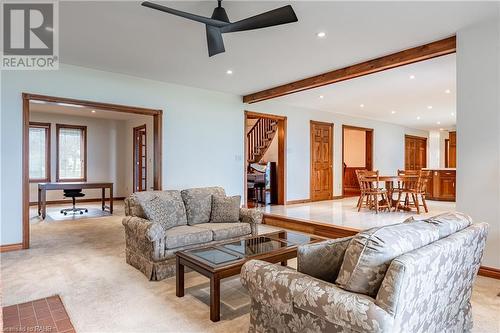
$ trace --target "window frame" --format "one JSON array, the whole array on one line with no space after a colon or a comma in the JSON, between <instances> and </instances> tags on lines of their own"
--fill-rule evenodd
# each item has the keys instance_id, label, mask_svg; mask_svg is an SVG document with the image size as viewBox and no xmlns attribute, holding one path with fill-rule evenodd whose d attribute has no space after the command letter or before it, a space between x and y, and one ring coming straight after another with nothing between
<instances>
[{"instance_id":1,"label":"window frame","mask_svg":"<svg viewBox=\"0 0 500 333\"><path fill-rule=\"evenodd\" d=\"M79 125L60 124L56 124L56 182L87 182L87 126ZM78 129L82 131L82 139L81 137L82 145L84 150L83 155L83 165L82 163L83 171L83 178L69 178L61 179L60 176L59 163L60 157L60 144L59 140L60 136L60 129Z\"/></svg>"},{"instance_id":2,"label":"window frame","mask_svg":"<svg viewBox=\"0 0 500 333\"><path fill-rule=\"evenodd\" d=\"M36 183L51 182L51 123L37 122L31 122L30 120L29 125L28 134L29 136L29 129L34 128L41 128L45 129L45 178L29 178L29 183ZM29 171L28 174L29 176Z\"/></svg>"}]
</instances>

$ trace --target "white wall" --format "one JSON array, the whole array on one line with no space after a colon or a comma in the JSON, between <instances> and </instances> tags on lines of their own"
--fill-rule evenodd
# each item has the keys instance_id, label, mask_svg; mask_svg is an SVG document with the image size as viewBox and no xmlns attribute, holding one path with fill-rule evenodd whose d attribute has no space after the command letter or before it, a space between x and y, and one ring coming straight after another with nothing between
<instances>
[{"instance_id":1,"label":"white wall","mask_svg":"<svg viewBox=\"0 0 500 333\"><path fill-rule=\"evenodd\" d=\"M440 168L440 162L442 154L444 154L444 151L442 151L441 142L441 131L429 131L428 150L428 159L427 168Z\"/></svg>"},{"instance_id":2,"label":"white wall","mask_svg":"<svg viewBox=\"0 0 500 333\"><path fill-rule=\"evenodd\" d=\"M287 155L287 200L297 200L309 198L310 152L310 120L334 122L334 196L342 195L342 124L374 129L374 169L379 169L382 174L395 174L397 170L404 168L404 138L405 134L427 137L428 132L407 128L392 124L361 118L357 118L339 114L279 104L274 101L266 101L245 106L245 110L287 116L287 145L286 149Z\"/></svg>"},{"instance_id":3,"label":"white wall","mask_svg":"<svg viewBox=\"0 0 500 333\"><path fill-rule=\"evenodd\" d=\"M500 99L500 20L497 16L497 19L464 29L457 34L457 107L457 209L471 215L475 221L483 221L489 223L490 227L485 254L483 260L483 265L500 268Z\"/></svg>"},{"instance_id":4,"label":"white wall","mask_svg":"<svg viewBox=\"0 0 500 333\"><path fill-rule=\"evenodd\" d=\"M80 125L87 126L87 181L92 182L106 181L114 183L114 197L126 196L127 192L125 186L125 174L122 167L125 162L125 147L123 143L125 136L125 121L107 119L84 117L52 113L34 112L30 112L30 121L43 122L51 123L51 181L56 182L56 161L57 157L56 142L56 124ZM65 199L62 195L62 191L47 191L47 200L60 200ZM82 191L86 194L86 198L101 198L101 190L97 189L89 189ZM37 183L30 183L30 202L37 202Z\"/></svg>"},{"instance_id":5,"label":"white wall","mask_svg":"<svg viewBox=\"0 0 500 333\"><path fill-rule=\"evenodd\" d=\"M366 167L366 132L362 130L358 130L346 128L344 131L344 140L343 144L344 148L344 161L347 167Z\"/></svg>"},{"instance_id":6,"label":"white wall","mask_svg":"<svg viewBox=\"0 0 500 333\"><path fill-rule=\"evenodd\" d=\"M270 145L267 150L262 159L262 161L266 163L269 162L278 162L278 151L279 153L278 144L278 134L276 133L272 140Z\"/></svg>"}]
</instances>

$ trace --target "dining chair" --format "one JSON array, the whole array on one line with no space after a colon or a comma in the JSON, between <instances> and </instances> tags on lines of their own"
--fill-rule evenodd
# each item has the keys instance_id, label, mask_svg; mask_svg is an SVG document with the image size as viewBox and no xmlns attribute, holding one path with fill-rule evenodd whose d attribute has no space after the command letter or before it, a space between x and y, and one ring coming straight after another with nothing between
<instances>
[{"instance_id":1,"label":"dining chair","mask_svg":"<svg viewBox=\"0 0 500 333\"><path fill-rule=\"evenodd\" d=\"M357 207L359 212L363 205L363 199L366 198L366 204L367 208L371 209L375 209L376 214L378 214L379 210L386 210L390 211L391 203L387 195L387 190L379 187L380 180L378 171L369 171L361 173L360 178L360 187L364 189L360 198L360 205Z\"/></svg>"},{"instance_id":2,"label":"dining chair","mask_svg":"<svg viewBox=\"0 0 500 333\"><path fill-rule=\"evenodd\" d=\"M423 206L426 213L428 212L428 209L426 201L426 187L428 182L430 178L431 172L430 170L421 170L416 172L418 176L414 179L409 179L405 180L401 190L399 191L398 196L397 202L395 210L399 209L399 205L401 201L401 196L404 195L404 203L405 207L409 207L413 206L416 210L418 215L420 212L420 207ZM412 200L410 205L410 196ZM414 175L413 171L411 175Z\"/></svg>"},{"instance_id":3,"label":"dining chair","mask_svg":"<svg viewBox=\"0 0 500 333\"><path fill-rule=\"evenodd\" d=\"M358 211L359 211L362 205L362 202L365 197L366 197L367 203L365 204L369 205L368 201L370 197L366 196L366 189L364 185L361 181L361 176L368 170L360 169L359 170L355 170L355 172L358 183L360 190L360 194L357 203L356 207L358 207Z\"/></svg>"}]
</instances>

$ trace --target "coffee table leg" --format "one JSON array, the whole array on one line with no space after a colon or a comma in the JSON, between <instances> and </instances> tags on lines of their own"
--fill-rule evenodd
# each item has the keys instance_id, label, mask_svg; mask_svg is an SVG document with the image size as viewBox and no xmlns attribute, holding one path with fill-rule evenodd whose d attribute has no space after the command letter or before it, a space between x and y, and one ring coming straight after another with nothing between
<instances>
[{"instance_id":1,"label":"coffee table leg","mask_svg":"<svg viewBox=\"0 0 500 333\"><path fill-rule=\"evenodd\" d=\"M217 275L213 275L210 279L210 317L211 321L216 322L220 320L220 279Z\"/></svg>"},{"instance_id":2,"label":"coffee table leg","mask_svg":"<svg viewBox=\"0 0 500 333\"><path fill-rule=\"evenodd\" d=\"M183 297L184 295L184 267L185 266L180 263L180 258L176 256L176 296L179 297Z\"/></svg>"},{"instance_id":3,"label":"coffee table leg","mask_svg":"<svg viewBox=\"0 0 500 333\"><path fill-rule=\"evenodd\" d=\"M287 264L287 260L283 260L285 261L281 261L281 266L285 266L286 268Z\"/></svg>"}]
</instances>

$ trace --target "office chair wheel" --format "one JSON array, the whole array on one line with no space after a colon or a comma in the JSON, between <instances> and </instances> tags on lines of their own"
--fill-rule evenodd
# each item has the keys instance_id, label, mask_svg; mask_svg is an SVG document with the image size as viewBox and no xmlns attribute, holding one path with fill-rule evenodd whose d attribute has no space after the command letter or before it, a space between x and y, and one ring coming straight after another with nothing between
<instances>
[{"instance_id":1,"label":"office chair wheel","mask_svg":"<svg viewBox=\"0 0 500 333\"><path fill-rule=\"evenodd\" d=\"M85 209L85 212L88 213L88 209Z\"/></svg>"},{"instance_id":2,"label":"office chair wheel","mask_svg":"<svg viewBox=\"0 0 500 333\"><path fill-rule=\"evenodd\" d=\"M64 215L67 215L67 212L64 212Z\"/></svg>"},{"instance_id":3,"label":"office chair wheel","mask_svg":"<svg viewBox=\"0 0 500 333\"><path fill-rule=\"evenodd\" d=\"M83 211L80 211L81 216L83 213Z\"/></svg>"},{"instance_id":4,"label":"office chair wheel","mask_svg":"<svg viewBox=\"0 0 500 333\"><path fill-rule=\"evenodd\" d=\"M60 213L64 213L63 209L62 211L61 209Z\"/></svg>"}]
</instances>

